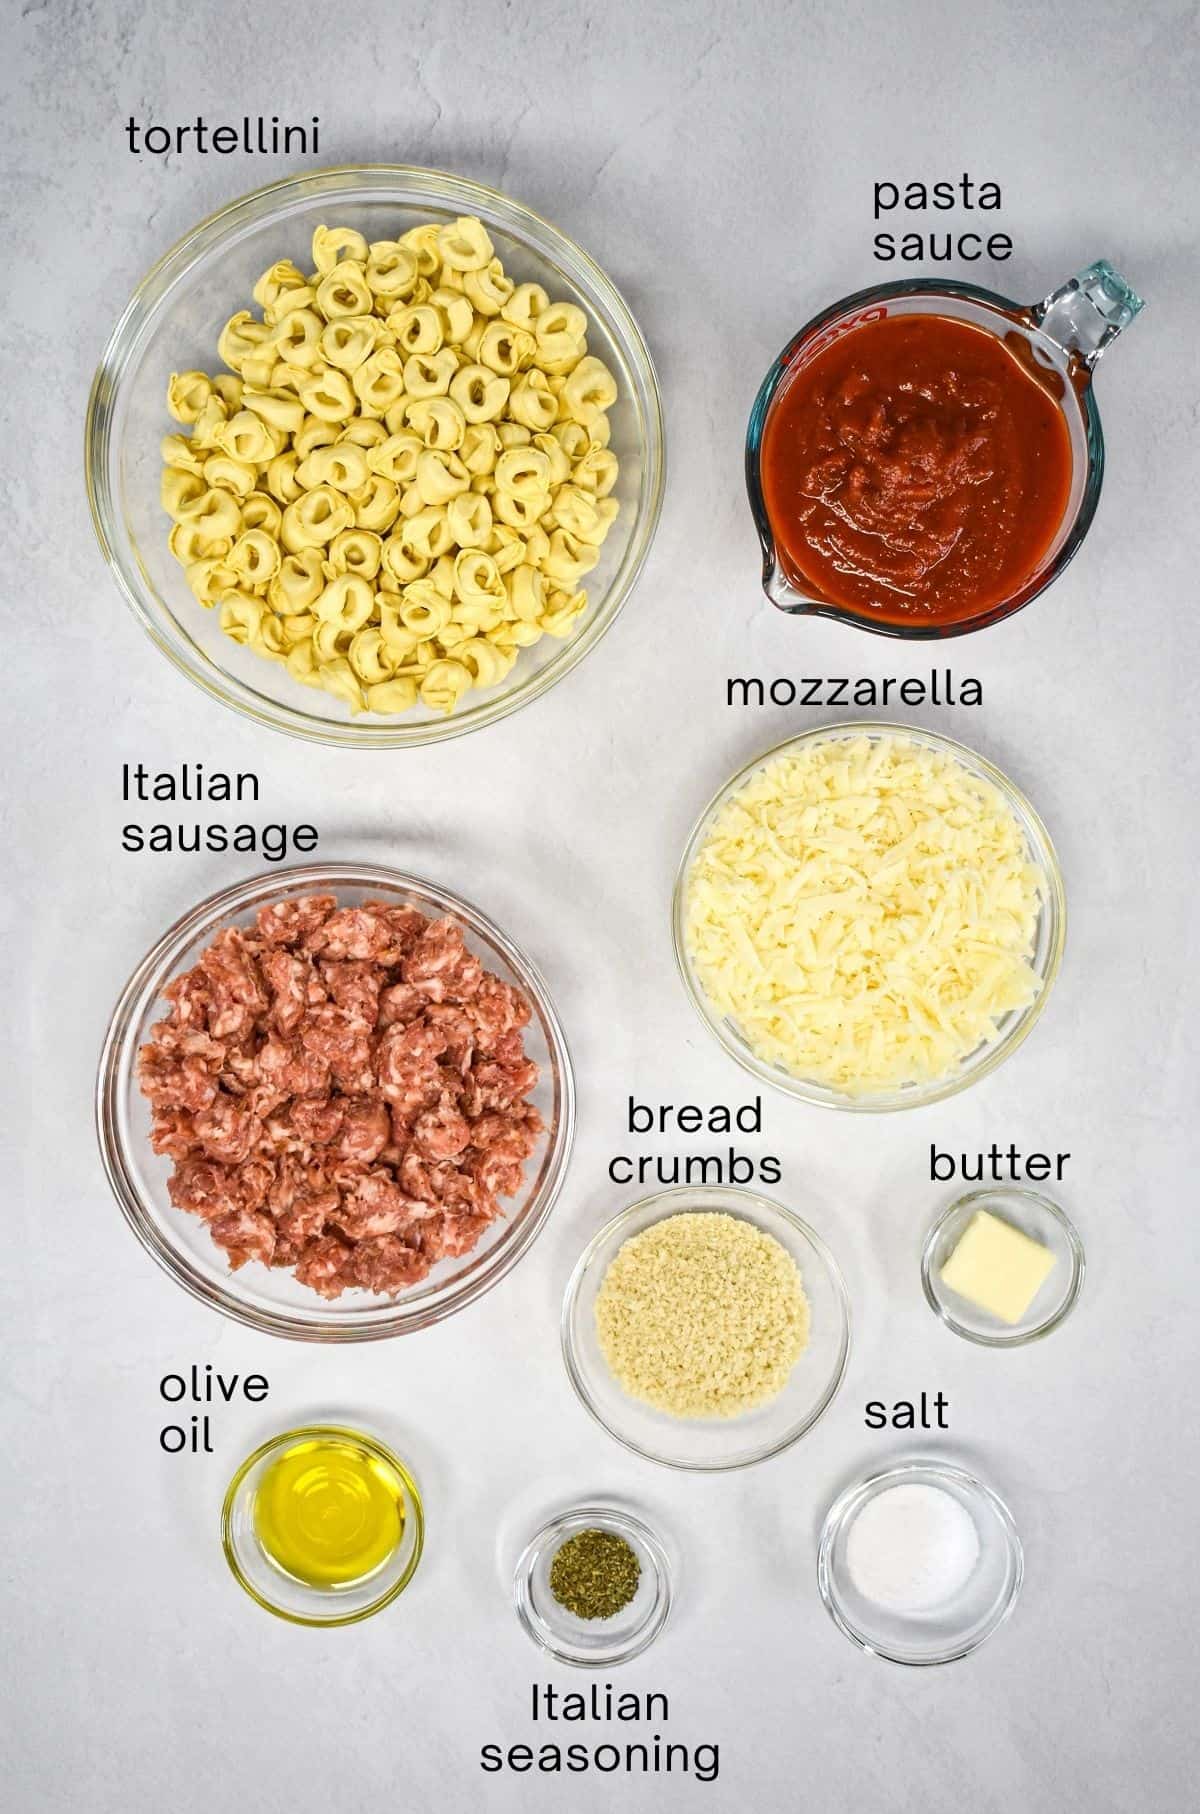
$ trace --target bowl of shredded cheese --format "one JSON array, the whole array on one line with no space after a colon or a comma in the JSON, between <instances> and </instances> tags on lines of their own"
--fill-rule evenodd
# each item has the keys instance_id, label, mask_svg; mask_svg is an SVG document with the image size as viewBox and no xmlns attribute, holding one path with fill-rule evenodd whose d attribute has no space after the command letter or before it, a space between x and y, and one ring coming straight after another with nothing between
<instances>
[{"instance_id":1,"label":"bowl of shredded cheese","mask_svg":"<svg viewBox=\"0 0 1200 1814\"><path fill-rule=\"evenodd\" d=\"M241 198L197 226L159 260L132 296L108 343L93 385L84 441L94 529L129 607L159 648L205 692L262 724L322 743L381 749L441 740L487 725L538 697L576 665L612 624L638 577L658 521L664 478L663 421L655 373L638 325L614 284L584 250L523 205L457 175L409 167L355 166L290 177Z\"/></svg>"},{"instance_id":2,"label":"bowl of shredded cheese","mask_svg":"<svg viewBox=\"0 0 1200 1814\"><path fill-rule=\"evenodd\" d=\"M812 1104L863 1112L893 1111L941 1100L988 1074L1025 1039L1043 1009L1061 961L1067 916L1061 871L1045 825L1019 789L986 759L945 737L902 725L854 722L813 730L780 745L741 769L704 810L687 844L675 892L673 915L676 956L686 990L705 1024L738 1062L761 1080Z\"/></svg>"}]
</instances>

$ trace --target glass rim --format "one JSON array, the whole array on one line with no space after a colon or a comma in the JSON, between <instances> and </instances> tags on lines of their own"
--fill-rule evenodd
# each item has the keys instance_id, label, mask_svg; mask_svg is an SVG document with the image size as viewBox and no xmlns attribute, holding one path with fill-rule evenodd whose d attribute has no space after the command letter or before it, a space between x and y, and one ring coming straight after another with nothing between
<instances>
[{"instance_id":1,"label":"glass rim","mask_svg":"<svg viewBox=\"0 0 1200 1814\"><path fill-rule=\"evenodd\" d=\"M265 727L313 743L361 750L418 747L454 739L497 722L545 694L597 646L624 608L647 560L661 516L666 474L665 424L659 384L650 352L632 311L607 273L575 240L526 205L473 180L431 168L399 164L347 164L276 179L226 203L193 226L161 255L134 289L104 347L90 387L84 430L84 475L93 532L121 596L145 633L180 673L218 703ZM576 286L573 265L596 291L609 315L613 338L633 380L629 400L636 414L644 476L628 544L609 585L580 633L565 640L553 659L512 688L463 712L425 721L360 722L325 719L277 701L212 662L197 659L190 637L177 638L160 619L169 617L131 539L124 535L109 468L116 402L127 367L175 285L209 250L242 225L255 225L294 197L299 201L372 185L410 190L416 198L490 215L493 224L539 245L545 240L566 281Z\"/></svg>"},{"instance_id":2,"label":"glass rim","mask_svg":"<svg viewBox=\"0 0 1200 1814\"><path fill-rule=\"evenodd\" d=\"M823 1237L793 1210L757 1190L738 1186L682 1186L658 1190L628 1205L604 1223L585 1246L571 1272L564 1295L560 1319L560 1345L567 1376L580 1403L598 1425L629 1452L680 1473L728 1474L767 1461L794 1445L813 1428L836 1398L848 1369L852 1338L852 1310L845 1279L838 1261ZM685 1461L666 1456L628 1437L603 1415L585 1383L576 1353L574 1323L580 1292L602 1248L642 1212L663 1206L647 1227L690 1205L698 1213L726 1213L750 1220L737 1206L751 1201L786 1223L814 1252L825 1268L839 1313L838 1348L833 1370L823 1391L807 1415L775 1439L748 1454L729 1460ZM721 1207L711 1206L719 1198Z\"/></svg>"},{"instance_id":3,"label":"glass rim","mask_svg":"<svg viewBox=\"0 0 1200 1814\"><path fill-rule=\"evenodd\" d=\"M792 335L770 366L755 395L747 426L744 454L744 479L762 555L764 589L779 563L762 489L760 459L766 424L794 351L808 338L847 312L892 298L921 297L962 299L991 309L1011 322L1016 318L1048 340L1033 314L1033 308L985 287L958 280L916 277L875 285L850 294L821 310ZM850 607L809 599L787 614L824 617L894 640L939 641L972 633L1013 617L1045 592L1071 562L1088 533L1098 505L1105 468L1103 431L1090 370L1083 385L1072 388L1082 413L1088 464L1082 494L1063 545L1032 588L1014 601L1003 601L969 618L935 625L890 623Z\"/></svg>"},{"instance_id":4,"label":"glass rim","mask_svg":"<svg viewBox=\"0 0 1200 1814\"><path fill-rule=\"evenodd\" d=\"M926 1106L959 1093L992 1072L1023 1043L1039 1019L1060 969L1065 945L1067 912L1064 883L1057 852L1044 822L1021 788L985 756L945 734L893 721L849 720L807 729L781 741L748 761L714 793L691 827L676 874L672 898L672 939L677 970L690 1003L707 1029L730 1056L752 1076L809 1105L847 1113L892 1113ZM1046 886L1040 914L1049 918L1049 944L1037 995L1004 1035L993 1041L975 1065L962 1064L945 1078L872 1095L852 1096L792 1075L758 1058L745 1042L731 1038L724 1017L718 1019L696 976L687 950L685 920L687 880L705 831L720 808L764 765L810 743L874 735L915 739L952 756L999 791L1025 833Z\"/></svg>"},{"instance_id":5,"label":"glass rim","mask_svg":"<svg viewBox=\"0 0 1200 1814\"><path fill-rule=\"evenodd\" d=\"M134 969L117 998L103 1039L95 1087L95 1124L103 1170L125 1220L148 1255L196 1300L241 1324L284 1339L331 1343L377 1341L423 1329L468 1306L506 1276L534 1245L562 1191L573 1145L576 1119L576 1092L569 1048L551 996L538 968L490 918L466 899L425 879L377 865L333 863L285 868L247 878L209 895L169 925ZM119 1095L130 1041L135 1037L147 989L158 999L170 963L197 934L292 887L324 886L407 891L448 911L484 941L494 945L532 999L543 1026L558 1101L556 1118L550 1126L541 1182L527 1200L528 1220L515 1236L512 1226L461 1280L427 1286L421 1296L395 1299L374 1318L330 1315L325 1321L310 1320L299 1311L253 1305L195 1267L183 1249L160 1233L135 1183L120 1132Z\"/></svg>"},{"instance_id":6,"label":"glass rim","mask_svg":"<svg viewBox=\"0 0 1200 1814\"><path fill-rule=\"evenodd\" d=\"M835 1497L823 1520L818 1548L817 1575L820 1598L838 1630L860 1650L896 1666L920 1669L942 1667L974 1653L1007 1622L1013 1611L1024 1580L1024 1547L1009 1507L993 1487L959 1464L919 1455L874 1471L851 1484ZM986 1504L1003 1536L1012 1574L1005 1597L991 1621L970 1640L955 1645L942 1654L919 1658L897 1654L867 1640L844 1612L834 1586L832 1552L849 1515L885 1487L918 1481L940 1484L950 1480L967 1495Z\"/></svg>"},{"instance_id":7,"label":"glass rim","mask_svg":"<svg viewBox=\"0 0 1200 1814\"><path fill-rule=\"evenodd\" d=\"M220 1519L222 1547L227 1565L238 1584L257 1605L285 1622L313 1628L332 1628L358 1623L392 1604L412 1581L424 1549L424 1511L420 1491L409 1469L388 1445L371 1433L351 1426L325 1423L304 1425L277 1433L257 1446L239 1465L226 1488ZM245 1574L233 1539L232 1522L239 1493L253 1469L275 1451L298 1441L328 1437L350 1439L384 1464L399 1478L405 1492L406 1526L410 1515L414 1525L414 1548L401 1573L380 1595L359 1609L328 1617L298 1613L284 1608L259 1591Z\"/></svg>"}]
</instances>

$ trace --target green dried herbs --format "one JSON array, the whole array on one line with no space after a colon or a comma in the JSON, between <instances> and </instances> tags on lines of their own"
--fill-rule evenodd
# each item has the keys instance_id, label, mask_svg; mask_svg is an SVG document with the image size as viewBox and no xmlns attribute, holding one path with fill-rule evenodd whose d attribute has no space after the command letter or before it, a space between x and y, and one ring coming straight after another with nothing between
<instances>
[{"instance_id":1,"label":"green dried herbs","mask_svg":"<svg viewBox=\"0 0 1200 1814\"><path fill-rule=\"evenodd\" d=\"M590 1620L611 1618L626 1607L636 1595L642 1567L634 1550L624 1538L601 1529L588 1529L577 1533L562 1544L553 1558L549 1578L550 1591L561 1606L581 1619Z\"/></svg>"}]
</instances>

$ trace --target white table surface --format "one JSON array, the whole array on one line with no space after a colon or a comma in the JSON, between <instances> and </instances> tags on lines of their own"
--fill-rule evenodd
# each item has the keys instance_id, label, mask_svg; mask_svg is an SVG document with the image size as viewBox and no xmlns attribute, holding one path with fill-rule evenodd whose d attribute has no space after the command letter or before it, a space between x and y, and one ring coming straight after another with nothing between
<instances>
[{"instance_id":1,"label":"white table surface","mask_svg":"<svg viewBox=\"0 0 1200 1814\"><path fill-rule=\"evenodd\" d=\"M1171 0L1128 6L669 4L378 5L46 4L8 7L0 178L8 225L3 309L8 743L5 957L15 973L6 1297L6 1782L14 1809L203 1813L222 1808L636 1809L1183 1810L1195 1781L1197 1248L1194 1209L1196 671L1195 9ZM1003 227L1017 248L1008 265L953 268L1025 299L1107 254L1151 301L1098 377L1111 461L1096 526L1069 574L1028 613L935 657L984 680L984 707L906 714L973 743L1025 785L1059 841L1072 913L1066 964L1043 1021L1021 1053L981 1086L935 1109L865 1122L767 1098L760 1150L784 1159L783 1197L818 1225L844 1263L855 1310L855 1347L842 1395L814 1434L772 1464L719 1478L682 1477L626 1455L576 1405L559 1360L556 1317L565 1278L586 1237L633 1194L606 1181L608 1156L627 1149L625 1098L743 1102L753 1091L692 1017L671 965L667 902L681 840L702 800L747 756L824 713L726 708L726 675L927 673L935 654L773 612L763 601L740 469L745 418L760 375L790 331L829 300L898 271L870 260L872 182L959 175L1003 184L1004 213L948 218ZM177 676L124 610L89 529L79 457L87 384L116 314L150 263L203 213L303 162L270 157L130 156L123 120L183 121L321 115L322 162L407 161L451 168L521 197L586 245L626 293L659 363L671 477L661 527L641 584L610 636L556 692L499 727L439 748L382 756L326 751L253 729ZM569 1181L538 1246L499 1290L458 1318L410 1340L326 1351L254 1335L194 1303L159 1273L125 1229L100 1172L90 1120L95 1057L119 983L170 918L252 867L237 859L121 856L121 761L254 768L264 783L259 819L316 820L325 857L393 857L479 900L545 967L576 1057L581 1116ZM542 1514L593 1492L627 1497L669 1530L682 1560L677 1613L656 1648L614 1680L670 1695L670 1739L721 1745L720 1778L482 1776L479 1746L528 1739L531 1682L581 1683L534 1652L508 1602L512 1557ZM1008 1498L1027 1547L1027 1583L1011 1624L974 1658L944 1671L908 1672L859 1654L835 1631L815 1591L815 1532L840 1487L915 1445L864 1429L865 1400L946 1391L952 1430L916 1443L974 1464ZM428 1555L402 1603L367 1625L322 1635L259 1613L228 1578L214 1528L227 1475L264 1433L332 1408L379 1423L414 1461L428 1501ZM1007 1355L972 1348L936 1325L921 1296L915 1255L947 1188L929 1183L928 1146L976 1149L995 1141L1073 1154L1060 1196L1084 1234L1090 1268L1081 1307L1051 1340ZM270 1377L269 1402L221 1413L210 1459L161 1455L159 1376L204 1361Z\"/></svg>"}]
</instances>

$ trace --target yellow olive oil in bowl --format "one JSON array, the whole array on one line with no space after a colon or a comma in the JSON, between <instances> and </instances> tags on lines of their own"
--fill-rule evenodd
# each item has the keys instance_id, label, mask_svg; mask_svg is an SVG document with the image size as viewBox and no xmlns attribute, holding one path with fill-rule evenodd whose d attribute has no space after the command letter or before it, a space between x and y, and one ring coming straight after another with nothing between
<instances>
[{"instance_id":1,"label":"yellow olive oil in bowl","mask_svg":"<svg viewBox=\"0 0 1200 1814\"><path fill-rule=\"evenodd\" d=\"M339 1625L366 1618L399 1596L414 1574L423 1548L423 1511L417 1486L404 1464L375 1437L341 1426L312 1426L280 1433L249 1456L231 1481L223 1508L222 1533L225 1554L235 1578L259 1605L290 1621L312 1625Z\"/></svg>"},{"instance_id":2,"label":"yellow olive oil in bowl","mask_svg":"<svg viewBox=\"0 0 1200 1814\"><path fill-rule=\"evenodd\" d=\"M400 1545L405 1524L404 1487L398 1476L358 1443L341 1438L302 1439L279 1453L266 1469L255 1495L254 1528L264 1553L286 1575L313 1589L345 1586L366 1581L383 1568Z\"/></svg>"}]
</instances>

